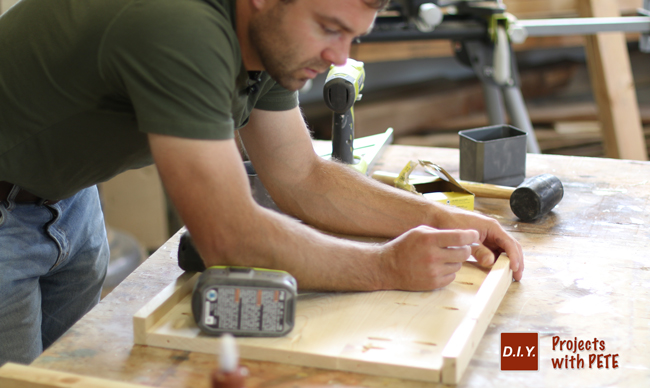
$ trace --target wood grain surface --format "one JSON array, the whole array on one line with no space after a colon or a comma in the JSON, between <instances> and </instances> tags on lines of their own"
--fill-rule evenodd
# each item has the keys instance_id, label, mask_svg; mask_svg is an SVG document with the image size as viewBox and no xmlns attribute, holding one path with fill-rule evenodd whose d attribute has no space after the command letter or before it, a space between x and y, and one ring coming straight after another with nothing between
<instances>
[{"instance_id":1,"label":"wood grain surface","mask_svg":"<svg viewBox=\"0 0 650 388\"><path fill-rule=\"evenodd\" d=\"M494 217L521 242L525 253L526 265L522 281L511 285L471 360L459 387L516 387L571 386L575 387L646 386L650 376L650 162L530 154L527 158L527 177L550 172L561 179L565 188L565 197L552 213L533 223L518 222L505 200L476 198L476 210ZM142 307L182 273L175 261L179 235L175 235L98 305L33 363L39 367L158 387L208 387L208 373L217 365L214 356L201 353L133 345L132 317ZM311 387L321 385L418 388L439 386L416 381L268 362L243 360L242 364L250 370L249 387ZM606 342L606 353L619 354L619 367L615 369L554 369L550 358L563 357L569 353L551 349L554 335L565 339L600 339ZM539 372L500 372L500 335L505 332L539 332ZM459 168L458 149L389 146L375 169L398 171L410 160L425 159L439 164L457 178Z\"/></svg>"}]
</instances>

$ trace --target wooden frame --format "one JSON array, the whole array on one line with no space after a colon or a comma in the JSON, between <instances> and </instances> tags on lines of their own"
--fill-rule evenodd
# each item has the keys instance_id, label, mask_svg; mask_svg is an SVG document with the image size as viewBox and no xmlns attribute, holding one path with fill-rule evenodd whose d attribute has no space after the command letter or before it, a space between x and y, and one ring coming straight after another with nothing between
<instances>
[{"instance_id":1,"label":"wooden frame","mask_svg":"<svg viewBox=\"0 0 650 388\"><path fill-rule=\"evenodd\" d=\"M281 338L237 338L241 358L298 365L449 384L458 383L512 280L512 274L507 256L501 256L490 270L481 268L474 262L465 263L453 283L442 289L429 292L388 291L357 293L301 293L298 298L295 327L290 334ZM219 339L202 334L193 321L190 303L192 289L199 274L185 273L167 287L134 315L134 342L137 344L208 353L217 353Z\"/></svg>"}]
</instances>

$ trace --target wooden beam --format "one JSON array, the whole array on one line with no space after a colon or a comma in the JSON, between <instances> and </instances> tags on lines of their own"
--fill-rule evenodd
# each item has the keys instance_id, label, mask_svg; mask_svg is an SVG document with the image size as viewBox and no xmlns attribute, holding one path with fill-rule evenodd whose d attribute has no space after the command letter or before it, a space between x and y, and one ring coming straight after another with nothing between
<instances>
[{"instance_id":1,"label":"wooden beam","mask_svg":"<svg viewBox=\"0 0 650 388\"><path fill-rule=\"evenodd\" d=\"M426 58L449 57L454 56L454 51L452 43L448 40L413 40L411 41L383 42L373 42L357 44L351 46L350 57L367 63L376 62L382 62L406 60L418 58ZM584 45L584 39L580 36L552 36L550 37L530 37L524 43L513 45L514 50L518 52L523 51L544 48L571 47L578 47ZM627 38L632 41L638 41L639 33L631 33Z\"/></svg>"},{"instance_id":2,"label":"wooden beam","mask_svg":"<svg viewBox=\"0 0 650 388\"><path fill-rule=\"evenodd\" d=\"M144 345L148 344L148 332L154 324L171 311L173 307L191 293L194 285L199 276L197 273L185 272L173 283L169 285L145 306L136 313L133 318L134 332L134 343Z\"/></svg>"},{"instance_id":3,"label":"wooden beam","mask_svg":"<svg viewBox=\"0 0 650 388\"><path fill-rule=\"evenodd\" d=\"M424 58L447 57L453 56L453 50L450 42L445 40L421 40L419 41L378 42L363 43L352 45L350 53L350 57L367 63L374 62L381 62L405 60L417 58Z\"/></svg>"},{"instance_id":4,"label":"wooden beam","mask_svg":"<svg viewBox=\"0 0 650 388\"><path fill-rule=\"evenodd\" d=\"M443 350L442 384L458 384L473 355L508 289L512 281L512 271L509 266L509 260L504 256L500 256L492 268L489 274L481 286L471 309L455 331Z\"/></svg>"},{"instance_id":5,"label":"wooden beam","mask_svg":"<svg viewBox=\"0 0 650 388\"><path fill-rule=\"evenodd\" d=\"M638 160L647 160L648 156L645 144L628 51L623 33L601 33L594 36L586 36L586 43L587 61L594 95L599 109L600 120L602 124L604 141L607 157ZM618 5L615 0L579 0L579 9L582 17L611 17L620 16Z\"/></svg>"},{"instance_id":6,"label":"wooden beam","mask_svg":"<svg viewBox=\"0 0 650 388\"><path fill-rule=\"evenodd\" d=\"M79 375L12 363L8 363L0 367L0 387L5 388L143 388L144 386ZM208 378L206 375L206 382Z\"/></svg>"}]
</instances>

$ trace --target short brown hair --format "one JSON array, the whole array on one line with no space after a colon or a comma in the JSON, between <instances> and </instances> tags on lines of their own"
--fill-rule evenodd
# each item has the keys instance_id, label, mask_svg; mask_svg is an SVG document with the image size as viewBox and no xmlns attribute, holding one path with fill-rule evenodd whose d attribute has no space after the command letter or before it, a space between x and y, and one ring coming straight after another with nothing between
<instances>
[{"instance_id":1,"label":"short brown hair","mask_svg":"<svg viewBox=\"0 0 650 388\"><path fill-rule=\"evenodd\" d=\"M390 1L391 0L363 0L364 3L370 7L379 10L381 10L387 7ZM280 0L283 2L288 4L289 3L293 2L295 0Z\"/></svg>"}]
</instances>

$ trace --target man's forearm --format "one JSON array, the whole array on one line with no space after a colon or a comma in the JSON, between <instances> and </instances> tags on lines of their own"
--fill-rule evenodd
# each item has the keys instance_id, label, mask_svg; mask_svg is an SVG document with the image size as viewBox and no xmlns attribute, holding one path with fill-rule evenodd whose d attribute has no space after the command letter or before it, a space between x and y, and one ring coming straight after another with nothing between
<instances>
[{"instance_id":1,"label":"man's forearm","mask_svg":"<svg viewBox=\"0 0 650 388\"><path fill-rule=\"evenodd\" d=\"M230 226L227 236L222 239L215 239L211 232L197 244L207 265L233 265L279 269L290 272L297 280L301 289L328 290L355 290L366 291L390 288L390 274L385 269L381 259L382 245L361 243L325 235L299 222L269 210L254 205L242 213L240 221ZM224 239L237 242L232 244L224 243ZM204 234L202 230L196 234Z\"/></svg>"},{"instance_id":2,"label":"man's forearm","mask_svg":"<svg viewBox=\"0 0 650 388\"><path fill-rule=\"evenodd\" d=\"M183 219L207 265L237 265L287 270L300 282L300 288L338 290L371 290L394 287L397 283L391 279L391 273L383 268L382 255L383 246L349 241L325 235L293 219L261 207L253 201L244 169L233 141L201 141L175 138L161 135L150 135L150 144L163 182L171 198Z\"/></svg>"},{"instance_id":3,"label":"man's forearm","mask_svg":"<svg viewBox=\"0 0 650 388\"><path fill-rule=\"evenodd\" d=\"M276 201L288 212L300 219L320 229L343 234L371 236L395 237L419 225L436 225L436 218L441 212L440 205L408 192L390 187L365 176L345 165L340 163L323 160L316 163L308 179L300 185L278 195Z\"/></svg>"}]
</instances>

